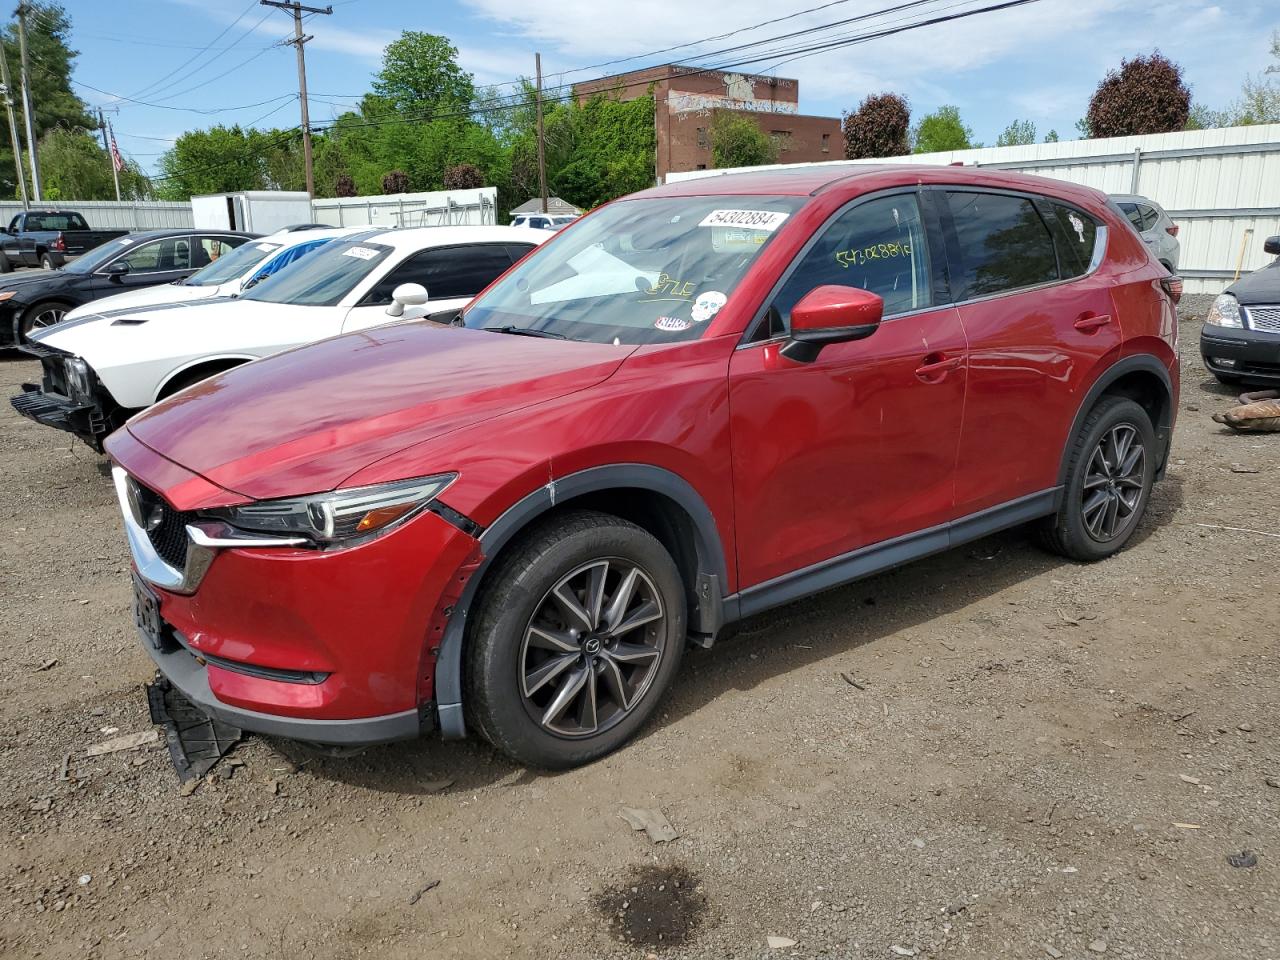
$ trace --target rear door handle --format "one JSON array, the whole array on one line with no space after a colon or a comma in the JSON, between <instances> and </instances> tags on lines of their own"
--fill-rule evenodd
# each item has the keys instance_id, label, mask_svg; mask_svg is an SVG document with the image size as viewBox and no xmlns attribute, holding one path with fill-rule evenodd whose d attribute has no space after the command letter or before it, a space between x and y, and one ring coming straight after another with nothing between
<instances>
[{"instance_id":1,"label":"rear door handle","mask_svg":"<svg viewBox=\"0 0 1280 960\"><path fill-rule=\"evenodd\" d=\"M1074 327L1081 332L1091 333L1112 322L1111 315L1086 315L1077 319L1074 323Z\"/></svg>"},{"instance_id":2,"label":"rear door handle","mask_svg":"<svg viewBox=\"0 0 1280 960\"><path fill-rule=\"evenodd\" d=\"M957 357L938 359L941 354L932 354L924 358L925 362L915 370L915 376L927 382L937 382L944 378L948 373L959 368L961 364L961 358Z\"/></svg>"}]
</instances>

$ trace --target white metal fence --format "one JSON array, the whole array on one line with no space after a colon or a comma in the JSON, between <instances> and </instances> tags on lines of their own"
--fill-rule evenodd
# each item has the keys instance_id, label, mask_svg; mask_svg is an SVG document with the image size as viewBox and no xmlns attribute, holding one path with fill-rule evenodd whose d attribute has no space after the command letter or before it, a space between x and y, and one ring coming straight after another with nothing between
<instances>
[{"instance_id":1,"label":"white metal fence","mask_svg":"<svg viewBox=\"0 0 1280 960\"><path fill-rule=\"evenodd\" d=\"M32 209L72 209L83 214L91 227L109 229L146 230L193 227L192 207L189 202L139 201L68 201L55 203L32 203ZM0 202L0 217L5 227L13 217L24 210L20 202Z\"/></svg>"},{"instance_id":2,"label":"white metal fence","mask_svg":"<svg viewBox=\"0 0 1280 960\"><path fill-rule=\"evenodd\" d=\"M1180 258L1179 273L1186 279L1188 292L1219 292L1239 271L1247 272L1265 265L1271 258L1262 250L1266 237L1280 234L1280 123L1132 137L1085 140L905 156L873 161L833 161L830 165L873 163L963 164L1009 170L1066 180L1113 193L1139 193L1161 204L1179 225ZM669 174L669 182L731 172L711 170Z\"/></svg>"},{"instance_id":3,"label":"white metal fence","mask_svg":"<svg viewBox=\"0 0 1280 960\"><path fill-rule=\"evenodd\" d=\"M493 225L496 221L496 187L382 196L318 199L311 202L315 221L335 226L370 225L411 227L451 225Z\"/></svg>"}]
</instances>

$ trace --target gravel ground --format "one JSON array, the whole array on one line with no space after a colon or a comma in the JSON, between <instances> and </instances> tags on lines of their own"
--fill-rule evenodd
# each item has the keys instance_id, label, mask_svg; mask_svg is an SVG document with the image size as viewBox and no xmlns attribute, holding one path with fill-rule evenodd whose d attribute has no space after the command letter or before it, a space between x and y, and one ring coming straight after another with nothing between
<instances>
[{"instance_id":1,"label":"gravel ground","mask_svg":"<svg viewBox=\"0 0 1280 960\"><path fill-rule=\"evenodd\" d=\"M55 433L0 411L0 841L0 956L27 957L591 958L640 957L1273 958L1280 955L1280 717L1279 436L1234 436L1208 419L1232 400L1199 366L1191 298L1183 321L1184 389L1172 465L1131 548L1105 563L1082 567L1043 554L1017 530L755 619L712 651L692 651L667 707L631 747L586 769L549 777L517 769L481 745L422 740L335 759L289 743L249 739L194 792L184 794L160 744L91 759L88 745L150 728L140 687L152 674L130 626L127 556L102 459ZM621 806L661 809L681 836L657 845L617 816ZM34 363L0 359L3 394L35 375Z\"/></svg>"}]
</instances>

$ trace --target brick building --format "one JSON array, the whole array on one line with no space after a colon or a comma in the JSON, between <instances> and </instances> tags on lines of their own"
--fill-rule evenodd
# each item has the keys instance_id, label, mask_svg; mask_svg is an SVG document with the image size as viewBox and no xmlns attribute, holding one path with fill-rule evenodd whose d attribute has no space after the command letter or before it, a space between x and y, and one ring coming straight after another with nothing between
<instances>
[{"instance_id":1,"label":"brick building","mask_svg":"<svg viewBox=\"0 0 1280 960\"><path fill-rule=\"evenodd\" d=\"M839 118L800 115L798 80L697 69L672 65L662 65L576 84L572 92L580 102L600 93L628 101L644 96L652 89L655 99L657 151L656 166L659 182L668 173L712 167L710 132L716 112L728 109L751 117L777 145L780 163L844 159L843 142Z\"/></svg>"}]
</instances>

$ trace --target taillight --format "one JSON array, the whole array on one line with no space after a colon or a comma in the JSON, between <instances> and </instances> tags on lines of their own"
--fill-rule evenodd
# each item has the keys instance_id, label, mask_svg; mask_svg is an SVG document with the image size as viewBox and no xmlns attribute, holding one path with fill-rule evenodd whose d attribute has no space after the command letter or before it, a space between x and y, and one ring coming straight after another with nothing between
<instances>
[{"instance_id":1,"label":"taillight","mask_svg":"<svg viewBox=\"0 0 1280 960\"><path fill-rule=\"evenodd\" d=\"M1176 306L1179 302L1183 293L1183 282L1182 278L1175 276L1169 276L1161 279L1160 282L1162 288Z\"/></svg>"},{"instance_id":2,"label":"taillight","mask_svg":"<svg viewBox=\"0 0 1280 960\"><path fill-rule=\"evenodd\" d=\"M60 233L54 240L51 245L51 249L60 252L65 252L66 248L65 239Z\"/></svg>"},{"instance_id":3,"label":"taillight","mask_svg":"<svg viewBox=\"0 0 1280 960\"><path fill-rule=\"evenodd\" d=\"M1173 237L1177 237L1179 232L1179 226L1175 223L1165 228L1167 233L1167 234Z\"/></svg>"}]
</instances>

